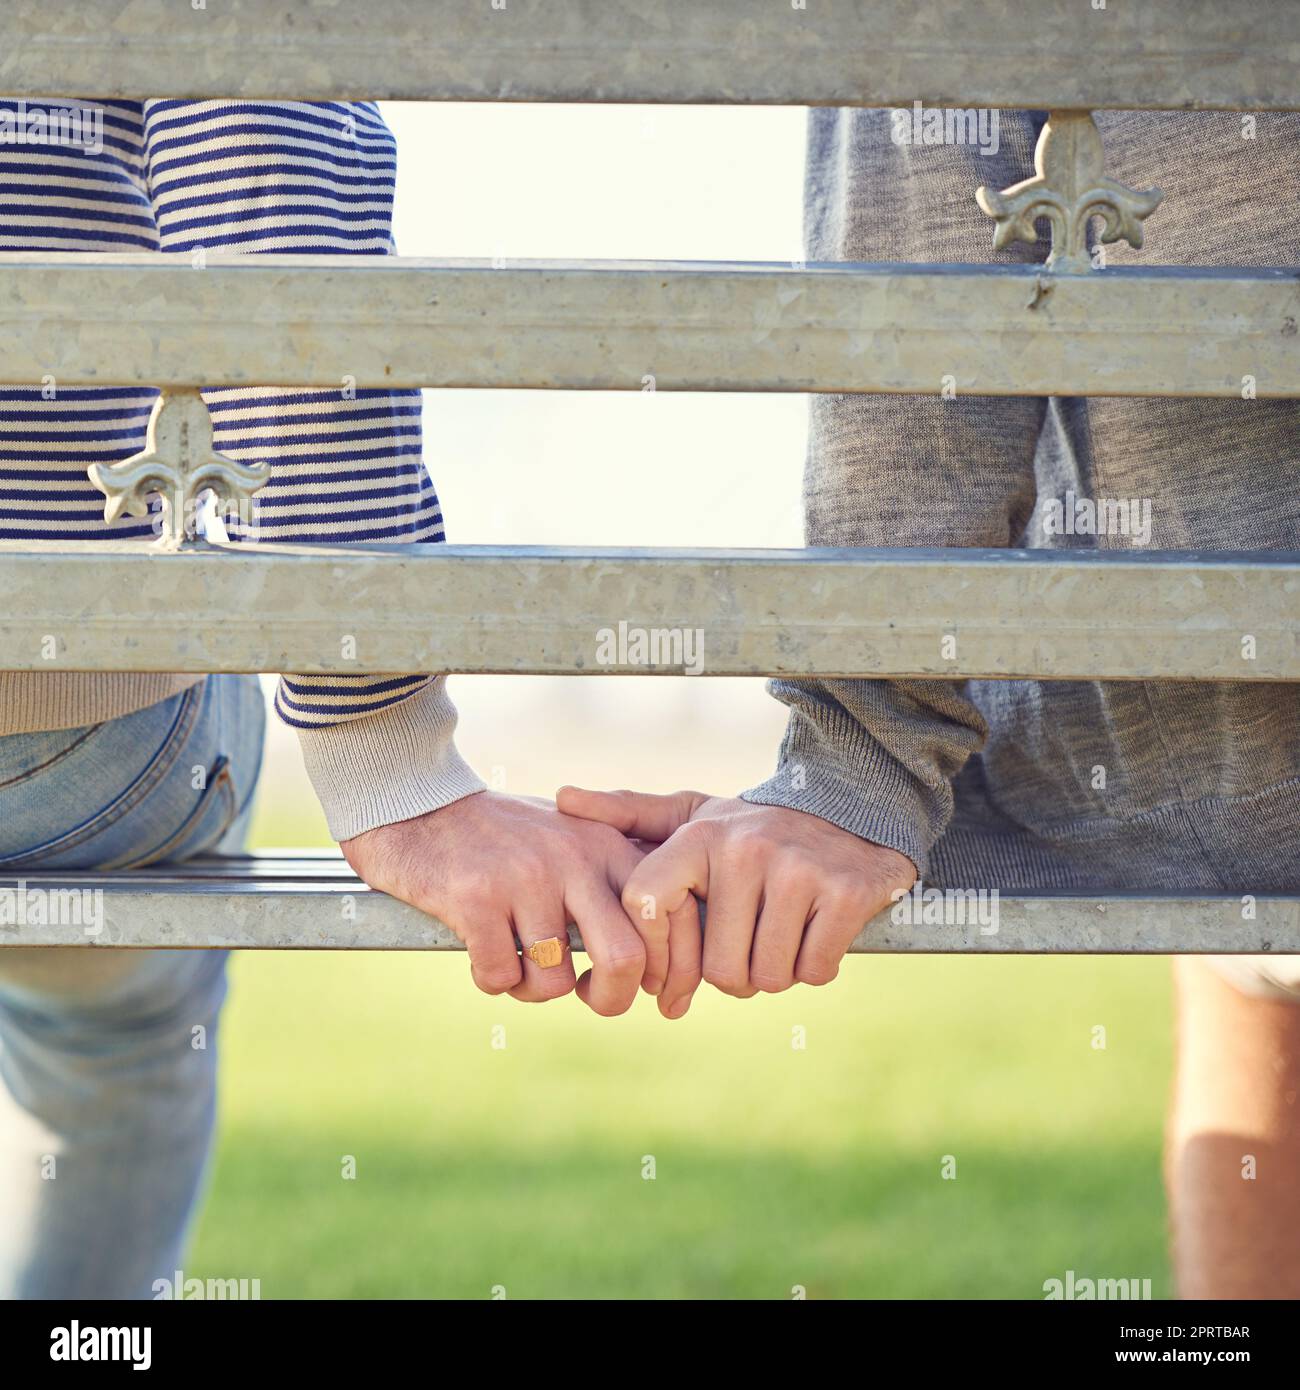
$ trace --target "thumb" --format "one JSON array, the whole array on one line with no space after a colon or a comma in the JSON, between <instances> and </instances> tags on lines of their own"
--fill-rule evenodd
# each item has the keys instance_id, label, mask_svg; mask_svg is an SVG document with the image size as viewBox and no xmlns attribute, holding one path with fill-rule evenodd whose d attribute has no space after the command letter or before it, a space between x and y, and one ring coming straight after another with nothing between
<instances>
[{"instance_id":1,"label":"thumb","mask_svg":"<svg viewBox=\"0 0 1300 1390\"><path fill-rule=\"evenodd\" d=\"M667 795L658 795L622 790L604 792L564 786L556 794L556 806L562 813L585 819L602 822L633 838L662 843L690 819L695 810L708 798L699 792L683 791Z\"/></svg>"}]
</instances>

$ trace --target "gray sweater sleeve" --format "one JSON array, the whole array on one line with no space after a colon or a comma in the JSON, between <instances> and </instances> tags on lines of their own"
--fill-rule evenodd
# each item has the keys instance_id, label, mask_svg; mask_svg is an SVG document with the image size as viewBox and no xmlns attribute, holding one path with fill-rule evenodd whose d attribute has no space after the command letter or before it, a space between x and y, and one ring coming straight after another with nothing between
<instances>
[{"instance_id":1,"label":"gray sweater sleeve","mask_svg":"<svg viewBox=\"0 0 1300 1390\"><path fill-rule=\"evenodd\" d=\"M1043 399L958 396L825 395L813 397L805 483L806 543L815 546L892 546L1005 547L1019 537L1034 507L1034 454L1046 407ZM924 874L929 852L952 815L951 780L986 738L987 728L960 681L780 680L768 689L792 710L775 775L742 795L746 800L810 812L866 839L905 853ZM1033 147L1043 117L1004 111L984 145L898 143L888 111L820 109L810 111L805 217L807 256L815 261L1031 262L1045 259L1046 243L993 253L991 224L973 200L981 182L999 189L1033 174ZM949 369L936 343L934 365L936 389Z\"/></svg>"}]
</instances>

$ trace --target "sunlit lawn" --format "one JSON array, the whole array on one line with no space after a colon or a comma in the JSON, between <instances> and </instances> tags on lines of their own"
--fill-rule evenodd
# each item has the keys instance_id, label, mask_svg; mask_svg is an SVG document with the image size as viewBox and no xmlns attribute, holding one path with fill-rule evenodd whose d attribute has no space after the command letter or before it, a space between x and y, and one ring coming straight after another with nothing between
<instances>
[{"instance_id":1,"label":"sunlit lawn","mask_svg":"<svg viewBox=\"0 0 1300 1390\"><path fill-rule=\"evenodd\" d=\"M572 998L537 1009L475 993L462 956L252 953L236 958L224 1039L223 1139L192 1265L194 1273L262 1279L262 1297L492 1297L498 1287L510 1298L712 1297L789 1298L798 1285L811 1297L1042 1297L1042 1281L1071 1269L1081 1276L1152 1278L1157 1296L1169 1296L1158 1156L1170 1053L1167 963L1159 960L852 959L832 987L743 1002L704 994L683 1024L663 1024L646 999L624 1020L598 1020ZM1104 1051L1092 1045L1097 1024L1106 1028ZM346 1155L355 1158L355 1180L342 1177ZM955 1179L942 1177L946 1155L955 1159Z\"/></svg>"}]
</instances>

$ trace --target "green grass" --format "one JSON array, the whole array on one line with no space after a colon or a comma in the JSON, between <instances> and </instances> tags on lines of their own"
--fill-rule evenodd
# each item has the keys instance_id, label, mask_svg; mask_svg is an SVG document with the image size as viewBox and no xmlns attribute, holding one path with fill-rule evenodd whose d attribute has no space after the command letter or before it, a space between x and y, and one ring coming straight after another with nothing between
<instances>
[{"instance_id":1,"label":"green grass","mask_svg":"<svg viewBox=\"0 0 1300 1390\"><path fill-rule=\"evenodd\" d=\"M497 1285L511 1298L710 1297L789 1298L797 1285L811 1297L1042 1297L1043 1280L1064 1275L1152 1278L1157 1297L1170 1296L1158 1158L1171 1048L1168 967L1162 960L852 959L832 987L743 1002L703 993L685 1022L665 1025L645 999L623 1020L598 1020L572 998L539 1008L485 998L471 988L463 956L253 953L236 958L223 1042L222 1137L209 1200L187 1268L199 1276L261 1278L263 1297L490 1297ZM356 1180L340 1176L345 1154L356 1158ZM956 1179L940 1176L945 1155L956 1158ZM1096 1024L1107 1029L1105 1050L1092 1047ZM791 1047L794 1027L806 1029L806 1048ZM504 1025L506 1047L492 1047L494 1025ZM654 1156L655 1178L642 1178L644 1156Z\"/></svg>"}]
</instances>

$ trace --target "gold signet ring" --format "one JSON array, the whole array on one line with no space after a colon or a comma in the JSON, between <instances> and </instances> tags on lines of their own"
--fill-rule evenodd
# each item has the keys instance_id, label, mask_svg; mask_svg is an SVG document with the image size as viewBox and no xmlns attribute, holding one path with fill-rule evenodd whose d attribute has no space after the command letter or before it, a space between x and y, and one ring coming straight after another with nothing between
<instances>
[{"instance_id":1,"label":"gold signet ring","mask_svg":"<svg viewBox=\"0 0 1300 1390\"><path fill-rule=\"evenodd\" d=\"M562 964L567 946L567 942L557 936L535 942L526 949L525 954L536 964L545 970Z\"/></svg>"}]
</instances>

